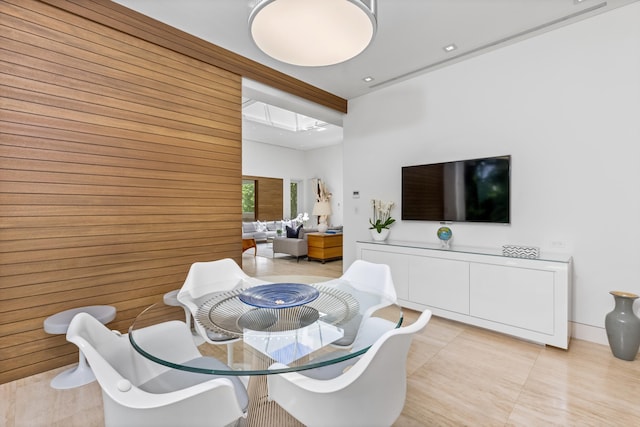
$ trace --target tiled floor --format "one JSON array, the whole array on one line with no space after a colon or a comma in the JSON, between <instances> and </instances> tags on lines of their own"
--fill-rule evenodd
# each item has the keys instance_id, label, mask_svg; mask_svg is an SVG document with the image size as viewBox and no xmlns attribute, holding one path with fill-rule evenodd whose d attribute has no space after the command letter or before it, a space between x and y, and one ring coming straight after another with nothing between
<instances>
[{"instance_id":1,"label":"tiled floor","mask_svg":"<svg viewBox=\"0 0 640 427\"><path fill-rule=\"evenodd\" d=\"M394 426L640 426L640 361L628 362L614 358L608 347L574 339L568 351L538 345L451 321L433 317L423 333L414 338L408 362L408 387L405 409ZM59 391L49 388L48 383L57 370L0 385L0 427L31 427L44 426L87 427L103 425L100 387L95 383L73 390ZM248 274L258 276L291 275L307 275L337 278L342 272L342 262L336 261L324 264L285 257L253 257L253 250L243 254L243 268ZM406 309L405 314L408 323L417 318L418 313Z\"/></svg>"}]
</instances>

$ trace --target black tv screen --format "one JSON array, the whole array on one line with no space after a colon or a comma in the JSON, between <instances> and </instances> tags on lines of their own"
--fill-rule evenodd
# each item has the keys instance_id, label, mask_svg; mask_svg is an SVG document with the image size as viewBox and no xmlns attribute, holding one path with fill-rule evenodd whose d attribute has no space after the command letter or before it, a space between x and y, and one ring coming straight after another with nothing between
<instances>
[{"instance_id":1,"label":"black tv screen","mask_svg":"<svg viewBox=\"0 0 640 427\"><path fill-rule=\"evenodd\" d=\"M510 179L511 157L505 156L402 167L402 220L500 223L505 224L510 223Z\"/></svg>"}]
</instances>

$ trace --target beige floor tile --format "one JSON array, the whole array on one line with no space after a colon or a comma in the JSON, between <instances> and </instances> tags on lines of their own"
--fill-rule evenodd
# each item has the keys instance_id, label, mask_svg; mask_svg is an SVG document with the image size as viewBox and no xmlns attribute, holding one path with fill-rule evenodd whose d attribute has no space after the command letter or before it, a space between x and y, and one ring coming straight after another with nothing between
<instances>
[{"instance_id":1,"label":"beige floor tile","mask_svg":"<svg viewBox=\"0 0 640 427\"><path fill-rule=\"evenodd\" d=\"M0 386L0 426L10 426L14 425L15 413L15 392L18 381L13 381L13 382L2 384Z\"/></svg>"},{"instance_id":2,"label":"beige floor tile","mask_svg":"<svg viewBox=\"0 0 640 427\"><path fill-rule=\"evenodd\" d=\"M54 376L68 368L66 367L16 381L14 400L15 404L15 426L43 427L56 426L99 426L103 424L103 410L101 392L98 383L94 382L81 387L67 390L54 390L48 385Z\"/></svg>"},{"instance_id":3,"label":"beige floor tile","mask_svg":"<svg viewBox=\"0 0 640 427\"><path fill-rule=\"evenodd\" d=\"M444 347L424 365L409 377L409 392L404 414L416 420L429 420L435 425L464 425L468 423L475 425L503 425L507 420L527 379L529 373L542 347L501 335L470 327L466 327L453 341Z\"/></svg>"},{"instance_id":4,"label":"beige floor tile","mask_svg":"<svg viewBox=\"0 0 640 427\"><path fill-rule=\"evenodd\" d=\"M460 334L464 329L459 326L456 322L452 322L445 319L432 316L426 328L414 337L407 363L407 371L409 375L413 374ZM406 324L412 323L419 316L418 312L405 310L405 317L408 318Z\"/></svg>"},{"instance_id":5,"label":"beige floor tile","mask_svg":"<svg viewBox=\"0 0 640 427\"><path fill-rule=\"evenodd\" d=\"M509 419L509 425L525 425L534 420L541 423L548 423L579 426L630 425L640 425L640 364L617 359L611 355L609 348L578 340L574 340L568 353L550 348L542 352Z\"/></svg>"}]
</instances>

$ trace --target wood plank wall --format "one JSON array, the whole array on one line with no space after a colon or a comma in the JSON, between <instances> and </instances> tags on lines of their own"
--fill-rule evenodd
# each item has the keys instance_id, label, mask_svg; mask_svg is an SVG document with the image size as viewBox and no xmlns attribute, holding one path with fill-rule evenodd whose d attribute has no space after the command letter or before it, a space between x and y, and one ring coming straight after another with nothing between
<instances>
[{"instance_id":1,"label":"wood plank wall","mask_svg":"<svg viewBox=\"0 0 640 427\"><path fill-rule=\"evenodd\" d=\"M268 221L279 220L283 218L283 208L284 180L280 178L272 178L253 176L243 176L243 179L255 181L256 189L256 219L262 221Z\"/></svg>"},{"instance_id":2,"label":"wood plank wall","mask_svg":"<svg viewBox=\"0 0 640 427\"><path fill-rule=\"evenodd\" d=\"M347 101L337 96L256 62L197 38L118 4L109 0L40 0L43 2L140 39L158 45L244 77L260 82L343 113L347 113ZM20 0L7 0L11 2L21 3Z\"/></svg>"},{"instance_id":3,"label":"wood plank wall","mask_svg":"<svg viewBox=\"0 0 640 427\"><path fill-rule=\"evenodd\" d=\"M241 262L241 76L34 0L0 1L0 201L0 384L78 361L78 350L62 336L47 335L42 328L45 317L68 308L96 304L113 304L119 312L111 327L125 332L136 315L163 293L180 287L192 262L230 257Z\"/></svg>"}]
</instances>

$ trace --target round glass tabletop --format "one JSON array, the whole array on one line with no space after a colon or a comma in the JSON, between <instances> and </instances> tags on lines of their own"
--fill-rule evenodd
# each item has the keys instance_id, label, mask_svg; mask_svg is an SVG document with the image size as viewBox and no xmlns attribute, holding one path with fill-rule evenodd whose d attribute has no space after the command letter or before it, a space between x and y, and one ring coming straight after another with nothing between
<instances>
[{"instance_id":1,"label":"round glass tabletop","mask_svg":"<svg viewBox=\"0 0 640 427\"><path fill-rule=\"evenodd\" d=\"M378 295L354 289L347 283L337 279L311 285L303 291L304 299L297 295L291 296L292 288L282 288L283 284L261 285L251 288L215 293L199 298L200 304L194 314L180 306L167 305L161 301L149 307L137 316L129 331L130 342L141 355L166 366L191 372L220 375L262 375L313 369L342 362L357 357L365 352L373 342L370 336L368 342L357 341L355 346L350 347L367 317L379 317L386 322L374 322L378 327L373 336L383 334L386 330L401 326L402 312L400 307ZM191 333L201 355L232 363L217 365L213 368L204 367L201 360L178 360L171 349L176 343L157 341L157 335L149 332L153 328L161 327L166 322L191 323ZM263 307L243 301L246 295L255 296L257 291L273 300L279 299L278 292L282 292L283 300L309 299L299 304L285 303L283 308ZM287 366L278 365L277 369L269 369L276 361ZM379 324L387 325L380 330ZM185 322L187 313L191 318Z\"/></svg>"}]
</instances>

